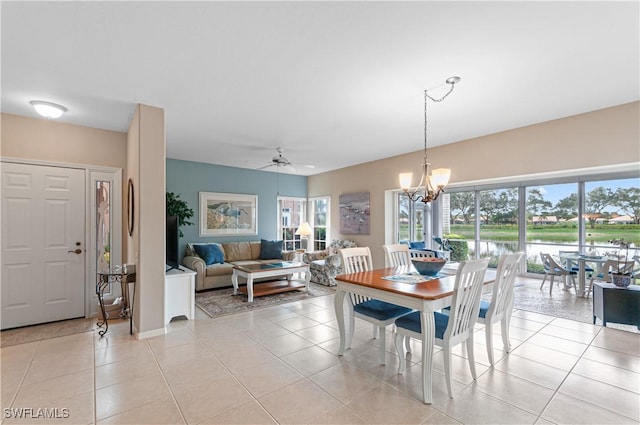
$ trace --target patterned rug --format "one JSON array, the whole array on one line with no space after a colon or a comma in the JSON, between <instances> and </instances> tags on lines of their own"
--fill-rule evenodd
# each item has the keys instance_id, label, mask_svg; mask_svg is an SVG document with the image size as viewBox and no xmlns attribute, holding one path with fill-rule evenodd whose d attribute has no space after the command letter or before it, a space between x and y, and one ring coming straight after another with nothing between
<instances>
[{"instance_id":1,"label":"patterned rug","mask_svg":"<svg viewBox=\"0 0 640 425\"><path fill-rule=\"evenodd\" d=\"M247 303L247 295L240 293L237 295L233 295L233 288L227 288L217 289L196 293L195 298L195 304L211 317L213 318L235 313L254 310L297 301L309 299L320 296L329 295L335 293L335 287L329 287L311 282L308 293L305 289L277 294L254 297L253 303Z\"/></svg>"},{"instance_id":2,"label":"patterned rug","mask_svg":"<svg viewBox=\"0 0 640 425\"><path fill-rule=\"evenodd\" d=\"M0 332L0 347L6 347L19 344L33 342L52 338L93 331L96 327L96 318L80 318L61 321L6 330Z\"/></svg>"}]
</instances>

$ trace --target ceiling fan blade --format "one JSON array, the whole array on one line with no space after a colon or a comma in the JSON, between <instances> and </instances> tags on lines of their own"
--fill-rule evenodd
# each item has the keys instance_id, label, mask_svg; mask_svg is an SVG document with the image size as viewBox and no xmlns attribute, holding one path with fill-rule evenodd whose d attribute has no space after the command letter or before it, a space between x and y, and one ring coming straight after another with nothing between
<instances>
[{"instance_id":1,"label":"ceiling fan blade","mask_svg":"<svg viewBox=\"0 0 640 425\"><path fill-rule=\"evenodd\" d=\"M264 166L257 168L257 170L262 170L270 167L276 165L273 163L269 163L271 164L268 164Z\"/></svg>"}]
</instances>

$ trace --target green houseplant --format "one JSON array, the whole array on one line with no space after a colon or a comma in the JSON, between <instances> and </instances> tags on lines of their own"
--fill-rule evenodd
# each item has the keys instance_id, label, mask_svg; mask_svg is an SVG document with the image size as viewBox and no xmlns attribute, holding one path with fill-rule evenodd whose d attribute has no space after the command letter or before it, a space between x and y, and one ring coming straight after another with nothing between
<instances>
[{"instance_id":1,"label":"green houseplant","mask_svg":"<svg viewBox=\"0 0 640 425\"><path fill-rule=\"evenodd\" d=\"M631 242L627 242L623 238L619 239L614 239L607 242L618 247L616 254L616 268L611 270L612 281L616 286L625 287L629 286L633 278L633 262L629 262L629 250L631 247ZM621 253L624 252L624 255Z\"/></svg>"},{"instance_id":2,"label":"green houseplant","mask_svg":"<svg viewBox=\"0 0 640 425\"><path fill-rule=\"evenodd\" d=\"M194 223L188 220L194 216L194 212L184 200L180 199L180 194L176 194L172 192L166 192L166 216L177 216L179 220L179 226L188 225L193 225ZM181 229L179 229L179 236L183 237L184 235Z\"/></svg>"}]
</instances>

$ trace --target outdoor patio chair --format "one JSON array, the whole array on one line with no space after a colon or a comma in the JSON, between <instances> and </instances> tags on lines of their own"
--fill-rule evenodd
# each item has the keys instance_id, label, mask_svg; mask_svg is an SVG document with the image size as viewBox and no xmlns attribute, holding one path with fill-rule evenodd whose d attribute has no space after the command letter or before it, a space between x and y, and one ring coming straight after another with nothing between
<instances>
[{"instance_id":1,"label":"outdoor patio chair","mask_svg":"<svg viewBox=\"0 0 640 425\"><path fill-rule=\"evenodd\" d=\"M545 275L541 284L540 289L542 290L544 284L547 278L550 277L550 283L549 294L551 295L555 276L562 276L564 280L565 288L568 286L567 277L569 277L574 290L577 290L575 281L574 276L577 275L577 271L568 270L557 262L550 254L546 253L540 253L540 255L545 272Z\"/></svg>"}]
</instances>

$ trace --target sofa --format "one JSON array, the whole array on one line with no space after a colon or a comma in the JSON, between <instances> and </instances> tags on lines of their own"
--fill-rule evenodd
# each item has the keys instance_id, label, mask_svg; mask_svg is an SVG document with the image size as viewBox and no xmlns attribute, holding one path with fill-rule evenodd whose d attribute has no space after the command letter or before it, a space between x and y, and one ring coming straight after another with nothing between
<instances>
[{"instance_id":1,"label":"sofa","mask_svg":"<svg viewBox=\"0 0 640 425\"><path fill-rule=\"evenodd\" d=\"M338 251L343 248L350 248L358 246L355 242L350 240L334 239L330 243L327 249L307 252L303 254L303 262L310 265L309 266L311 276L310 281L327 286L336 286L335 277L342 272L341 258Z\"/></svg>"},{"instance_id":2,"label":"sofa","mask_svg":"<svg viewBox=\"0 0 640 425\"><path fill-rule=\"evenodd\" d=\"M295 251L281 251L281 241L244 241L242 242L210 243L187 243L185 255L182 261L183 265L196 272L195 283L196 292L216 288L232 286L232 280L233 266L263 263L273 263L283 261L294 261ZM200 255L209 248L215 248L214 251L219 255L209 265L205 259L210 260L207 255ZM275 252L267 253L264 242L271 242L270 247L274 247L273 242L280 243L280 250ZM206 246L215 244L217 247Z\"/></svg>"}]
</instances>

